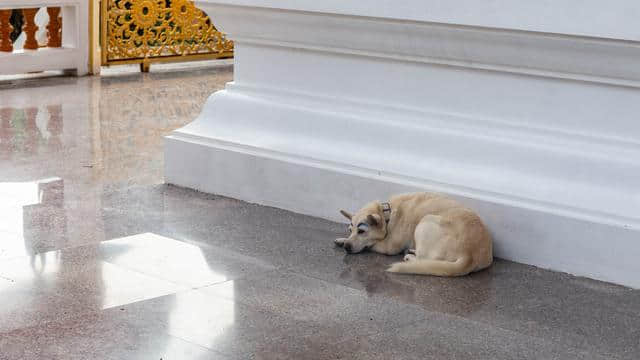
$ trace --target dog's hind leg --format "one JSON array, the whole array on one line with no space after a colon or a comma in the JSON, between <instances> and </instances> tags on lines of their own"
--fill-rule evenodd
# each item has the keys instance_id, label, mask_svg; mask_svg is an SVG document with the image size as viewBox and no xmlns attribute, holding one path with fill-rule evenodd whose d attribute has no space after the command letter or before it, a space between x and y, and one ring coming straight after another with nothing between
<instances>
[{"instance_id":1,"label":"dog's hind leg","mask_svg":"<svg viewBox=\"0 0 640 360\"><path fill-rule=\"evenodd\" d=\"M443 222L442 216L427 215L419 223L414 233L416 246L415 255L409 254L405 256L404 262L394 263L387 271L396 273L419 274L442 276L459 276L469 274L472 270L473 262L471 256L461 256L455 260L449 261L444 259L442 249L446 249L447 244L453 235L450 231L450 228Z\"/></svg>"}]
</instances>

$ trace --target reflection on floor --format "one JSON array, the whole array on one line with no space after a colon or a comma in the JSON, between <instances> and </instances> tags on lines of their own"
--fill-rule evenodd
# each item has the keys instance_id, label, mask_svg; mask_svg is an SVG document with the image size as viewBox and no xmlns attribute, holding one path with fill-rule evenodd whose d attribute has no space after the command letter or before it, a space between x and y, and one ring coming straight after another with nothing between
<instances>
[{"instance_id":1,"label":"reflection on floor","mask_svg":"<svg viewBox=\"0 0 640 360\"><path fill-rule=\"evenodd\" d=\"M640 292L499 260L490 270L464 278L450 279L386 274L382 269L397 259L371 254L347 256L331 242L345 229L342 225L162 184L162 136L195 118L207 96L233 77L229 62L172 67L147 74L113 70L101 78L56 78L0 81L0 355L0 359L525 359L639 359L640 351Z\"/></svg>"}]
</instances>

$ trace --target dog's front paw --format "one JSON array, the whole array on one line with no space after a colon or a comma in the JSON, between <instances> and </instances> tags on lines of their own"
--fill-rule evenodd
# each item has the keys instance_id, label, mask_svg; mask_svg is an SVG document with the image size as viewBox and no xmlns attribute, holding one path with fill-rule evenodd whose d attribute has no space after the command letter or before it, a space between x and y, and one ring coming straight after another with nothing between
<instances>
[{"instance_id":1,"label":"dog's front paw","mask_svg":"<svg viewBox=\"0 0 640 360\"><path fill-rule=\"evenodd\" d=\"M338 238L334 240L334 244L340 247L342 247L344 246L344 242L348 239L342 238Z\"/></svg>"},{"instance_id":2,"label":"dog's front paw","mask_svg":"<svg viewBox=\"0 0 640 360\"><path fill-rule=\"evenodd\" d=\"M408 261L412 261L416 259L416 255L414 254L406 254L403 259L403 261L407 262Z\"/></svg>"}]
</instances>

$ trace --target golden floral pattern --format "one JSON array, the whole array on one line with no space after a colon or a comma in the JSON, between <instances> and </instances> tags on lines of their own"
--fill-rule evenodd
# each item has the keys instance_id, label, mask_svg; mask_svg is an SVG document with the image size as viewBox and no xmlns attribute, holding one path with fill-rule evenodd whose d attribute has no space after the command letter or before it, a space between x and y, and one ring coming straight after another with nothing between
<instances>
[{"instance_id":1,"label":"golden floral pattern","mask_svg":"<svg viewBox=\"0 0 640 360\"><path fill-rule=\"evenodd\" d=\"M158 5L164 1L158 0L154 1L148 0L140 0L133 3L132 9L132 17L136 25L142 28L149 28L153 27L158 19Z\"/></svg>"},{"instance_id":2,"label":"golden floral pattern","mask_svg":"<svg viewBox=\"0 0 640 360\"><path fill-rule=\"evenodd\" d=\"M107 63L144 61L175 56L183 57L192 55L216 57L230 57L233 53L233 43L217 30L207 15L188 0L106 0L106 9L103 8L103 19L106 19L106 32L103 26L103 42L106 46L106 56L102 59Z\"/></svg>"}]
</instances>

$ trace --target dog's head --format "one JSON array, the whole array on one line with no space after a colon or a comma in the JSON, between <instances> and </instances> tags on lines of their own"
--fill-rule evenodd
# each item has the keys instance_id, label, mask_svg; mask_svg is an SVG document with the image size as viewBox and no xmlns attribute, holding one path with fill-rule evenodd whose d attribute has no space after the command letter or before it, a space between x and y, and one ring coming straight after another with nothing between
<instances>
[{"instance_id":1,"label":"dog's head","mask_svg":"<svg viewBox=\"0 0 640 360\"><path fill-rule=\"evenodd\" d=\"M343 247L347 253L358 253L370 248L379 242L385 239L387 231L382 206L379 202L371 202L353 215L343 210L340 211L341 214L350 220L349 229L350 234L348 238L341 238L334 240L337 245Z\"/></svg>"}]
</instances>

